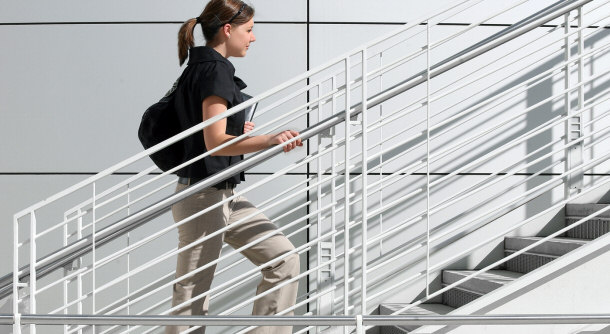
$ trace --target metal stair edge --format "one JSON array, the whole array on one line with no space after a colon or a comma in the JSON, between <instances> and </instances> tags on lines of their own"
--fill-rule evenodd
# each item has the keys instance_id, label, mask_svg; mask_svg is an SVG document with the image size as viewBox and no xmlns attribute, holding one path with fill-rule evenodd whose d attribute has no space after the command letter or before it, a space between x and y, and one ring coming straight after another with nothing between
<instances>
[{"instance_id":1,"label":"metal stair edge","mask_svg":"<svg viewBox=\"0 0 610 334\"><path fill-rule=\"evenodd\" d=\"M506 270L489 270L459 285L458 287L468 291L480 294L485 294L497 289L521 277L523 274ZM448 285L452 284L469 275L477 271L475 270L443 270L442 279L443 284Z\"/></svg>"},{"instance_id":2,"label":"metal stair edge","mask_svg":"<svg viewBox=\"0 0 610 334\"><path fill-rule=\"evenodd\" d=\"M452 312L455 308L442 304L436 303L432 303L428 304L419 304L404 312L400 313L400 315L444 315ZM414 325L408 325L404 326L380 326L379 331L380 334L402 334L410 332L422 326ZM407 303L381 303L379 306L379 315L388 315L411 304Z\"/></svg>"},{"instance_id":3,"label":"metal stair edge","mask_svg":"<svg viewBox=\"0 0 610 334\"><path fill-rule=\"evenodd\" d=\"M570 238L553 238L527 251L526 253L544 256L549 256L558 257L566 254L589 242L589 240ZM545 237L520 237L506 237L504 240L504 247L505 251L518 251L544 238Z\"/></svg>"}]
</instances>

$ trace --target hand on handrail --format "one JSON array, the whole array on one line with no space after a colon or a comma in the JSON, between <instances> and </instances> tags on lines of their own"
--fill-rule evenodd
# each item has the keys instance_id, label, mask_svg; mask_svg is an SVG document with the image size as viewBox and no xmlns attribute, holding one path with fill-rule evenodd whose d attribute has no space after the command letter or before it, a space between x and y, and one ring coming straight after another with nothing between
<instances>
[{"instance_id":1,"label":"hand on handrail","mask_svg":"<svg viewBox=\"0 0 610 334\"><path fill-rule=\"evenodd\" d=\"M292 130L286 130L269 137L269 142L268 140L269 145L280 145L285 142L289 141L300 134L296 131ZM301 139L298 139L284 146L284 152L288 152L297 147L298 146L303 146Z\"/></svg>"}]
</instances>

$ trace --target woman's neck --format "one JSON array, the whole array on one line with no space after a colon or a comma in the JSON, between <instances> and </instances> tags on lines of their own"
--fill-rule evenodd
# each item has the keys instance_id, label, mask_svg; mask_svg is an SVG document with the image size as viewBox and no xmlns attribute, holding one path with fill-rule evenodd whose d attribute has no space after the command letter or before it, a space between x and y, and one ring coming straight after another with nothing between
<instances>
[{"instance_id":1,"label":"woman's neck","mask_svg":"<svg viewBox=\"0 0 610 334\"><path fill-rule=\"evenodd\" d=\"M223 43L213 46L209 44L207 44L205 45L212 48L215 50L224 57L227 58L228 58L227 53L226 46Z\"/></svg>"}]
</instances>

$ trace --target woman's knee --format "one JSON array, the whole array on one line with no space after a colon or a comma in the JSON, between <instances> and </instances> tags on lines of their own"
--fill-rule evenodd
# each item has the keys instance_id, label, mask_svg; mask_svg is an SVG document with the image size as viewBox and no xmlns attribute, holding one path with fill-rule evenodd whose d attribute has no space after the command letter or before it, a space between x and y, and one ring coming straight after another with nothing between
<instances>
[{"instance_id":1,"label":"woman's knee","mask_svg":"<svg viewBox=\"0 0 610 334\"><path fill-rule=\"evenodd\" d=\"M285 258L286 266L288 267L286 271L287 278L293 278L299 275L300 273L300 259L298 254L292 254Z\"/></svg>"}]
</instances>

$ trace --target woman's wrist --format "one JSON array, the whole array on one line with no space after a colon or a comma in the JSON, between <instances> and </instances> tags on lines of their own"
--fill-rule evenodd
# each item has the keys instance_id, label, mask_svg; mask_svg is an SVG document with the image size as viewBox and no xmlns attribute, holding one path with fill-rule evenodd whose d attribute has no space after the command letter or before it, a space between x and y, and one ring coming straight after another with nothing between
<instances>
[{"instance_id":1,"label":"woman's wrist","mask_svg":"<svg viewBox=\"0 0 610 334\"><path fill-rule=\"evenodd\" d=\"M273 146L272 139L273 139L273 135L269 134L265 134L264 136L263 134L265 140L265 144L267 148Z\"/></svg>"}]
</instances>

